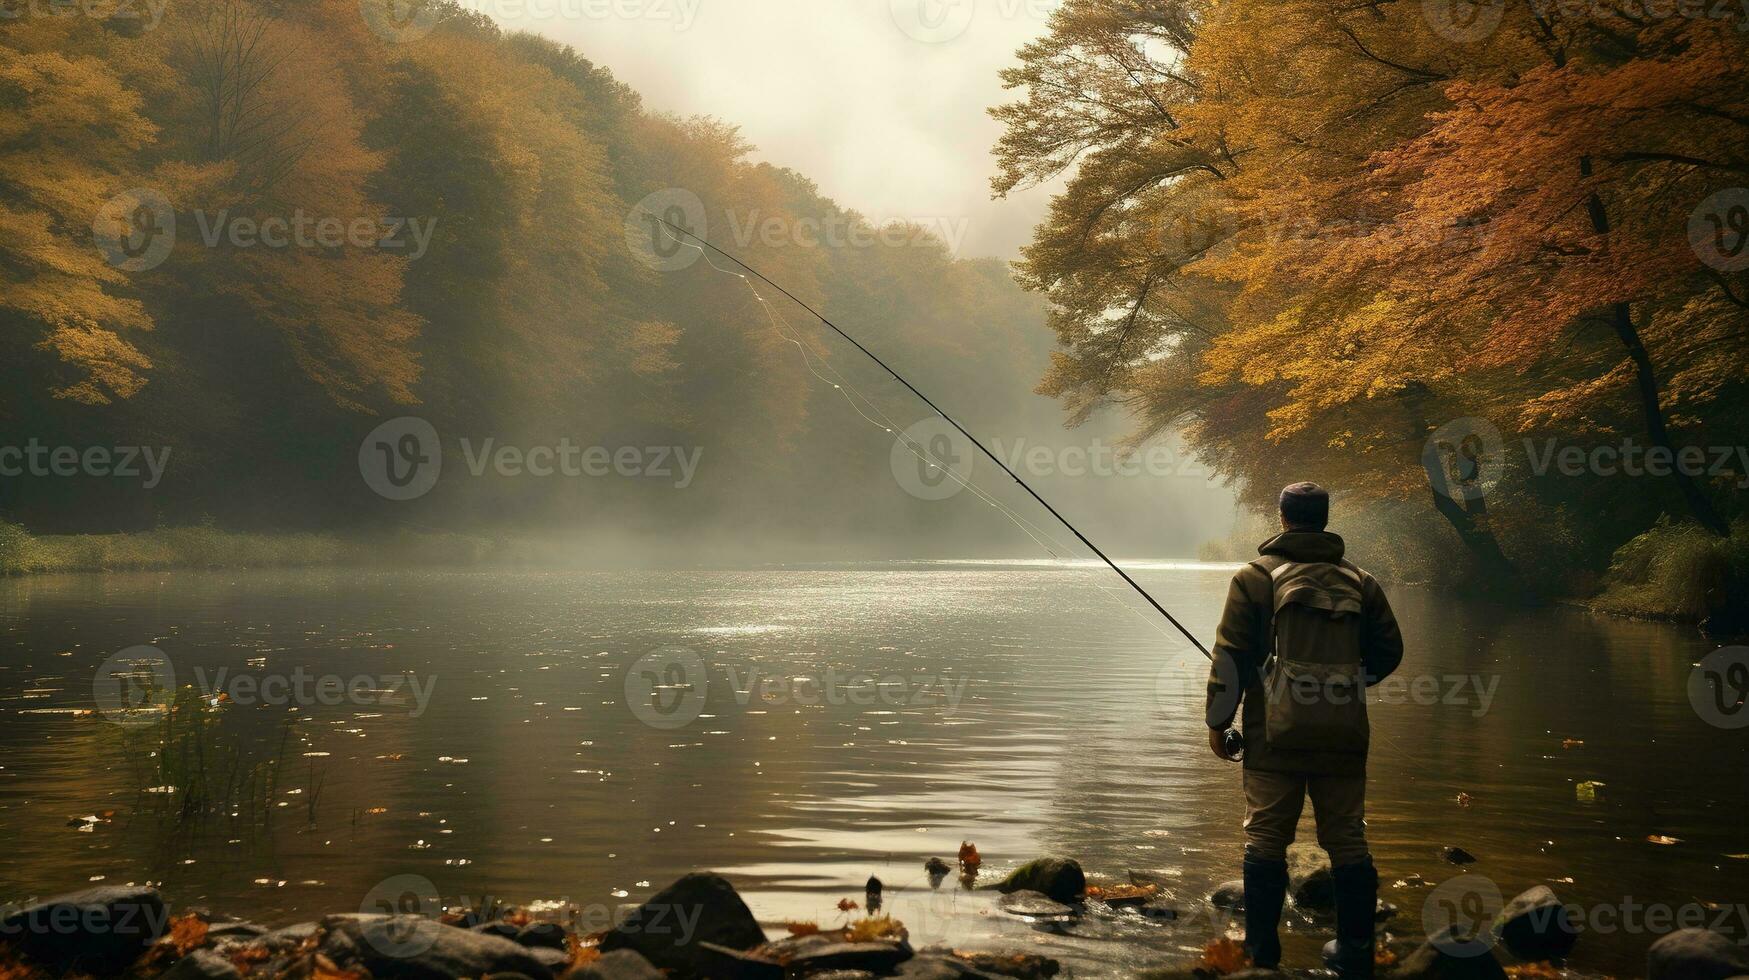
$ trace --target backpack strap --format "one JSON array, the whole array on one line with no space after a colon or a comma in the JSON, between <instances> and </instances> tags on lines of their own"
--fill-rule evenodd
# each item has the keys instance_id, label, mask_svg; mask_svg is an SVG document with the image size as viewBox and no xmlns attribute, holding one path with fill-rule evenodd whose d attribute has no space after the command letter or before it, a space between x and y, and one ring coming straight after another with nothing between
<instances>
[{"instance_id":1,"label":"backpack strap","mask_svg":"<svg viewBox=\"0 0 1749 980\"><path fill-rule=\"evenodd\" d=\"M1264 574L1269 583L1269 596L1262 610L1267 634L1267 645L1259 659L1257 668L1260 681L1266 674L1276 658L1277 648L1277 638L1275 618L1276 578L1278 571L1293 563L1284 557L1277 555L1266 555L1249 563Z\"/></svg>"}]
</instances>

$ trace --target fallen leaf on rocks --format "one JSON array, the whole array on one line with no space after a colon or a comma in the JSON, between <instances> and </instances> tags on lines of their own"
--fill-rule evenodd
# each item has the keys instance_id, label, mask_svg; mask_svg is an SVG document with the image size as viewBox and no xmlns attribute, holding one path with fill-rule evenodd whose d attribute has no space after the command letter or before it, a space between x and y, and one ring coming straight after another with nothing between
<instances>
[{"instance_id":1,"label":"fallen leaf on rocks","mask_svg":"<svg viewBox=\"0 0 1749 980\"><path fill-rule=\"evenodd\" d=\"M817 923L804 921L783 922L784 929L792 936L798 937L818 934L821 930Z\"/></svg>"},{"instance_id":2,"label":"fallen leaf on rocks","mask_svg":"<svg viewBox=\"0 0 1749 980\"><path fill-rule=\"evenodd\" d=\"M962 842L959 849L958 858L962 871L972 874L976 873L981 864L981 856L975 845L969 842Z\"/></svg>"},{"instance_id":3,"label":"fallen leaf on rocks","mask_svg":"<svg viewBox=\"0 0 1749 980\"><path fill-rule=\"evenodd\" d=\"M851 923L846 930L848 942L861 943L877 940L904 940L907 936L907 932L902 922L888 915L881 915L861 918Z\"/></svg>"},{"instance_id":4,"label":"fallen leaf on rocks","mask_svg":"<svg viewBox=\"0 0 1749 980\"><path fill-rule=\"evenodd\" d=\"M1517 980L1559 980L1563 975L1562 971L1545 962L1537 962L1511 965L1504 967L1506 975Z\"/></svg>"},{"instance_id":5,"label":"fallen leaf on rocks","mask_svg":"<svg viewBox=\"0 0 1749 980\"><path fill-rule=\"evenodd\" d=\"M1204 947L1199 965L1203 968L1220 975L1238 972L1250 966L1250 961L1242 945L1231 939L1222 937L1211 941Z\"/></svg>"},{"instance_id":6,"label":"fallen leaf on rocks","mask_svg":"<svg viewBox=\"0 0 1749 980\"><path fill-rule=\"evenodd\" d=\"M1399 958L1394 951L1380 942L1375 948L1375 967L1386 968L1396 965Z\"/></svg>"}]
</instances>

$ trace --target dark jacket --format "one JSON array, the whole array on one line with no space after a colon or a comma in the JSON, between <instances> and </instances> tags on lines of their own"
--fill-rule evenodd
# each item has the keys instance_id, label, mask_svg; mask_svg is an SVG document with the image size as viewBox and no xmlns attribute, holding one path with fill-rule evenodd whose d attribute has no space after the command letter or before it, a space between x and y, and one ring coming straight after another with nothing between
<instances>
[{"instance_id":1,"label":"dark jacket","mask_svg":"<svg viewBox=\"0 0 1749 980\"><path fill-rule=\"evenodd\" d=\"M1255 564L1248 564L1234 574L1216 637L1209 686L1206 720L1210 728L1225 729L1243 708L1241 727L1245 737L1244 767L1262 771L1336 775L1362 775L1366 771L1364 754L1272 751L1263 738L1266 706L1261 669L1267 658L1273 605L1270 574ZM1400 664L1403 653L1401 633L1383 590L1372 576L1362 571L1360 589L1362 597L1362 668L1369 688L1390 675ZM1299 562L1342 562L1345 545L1340 536L1327 532L1290 531L1278 535L1259 545L1259 554ZM1235 688L1240 692L1236 703L1232 692Z\"/></svg>"}]
</instances>

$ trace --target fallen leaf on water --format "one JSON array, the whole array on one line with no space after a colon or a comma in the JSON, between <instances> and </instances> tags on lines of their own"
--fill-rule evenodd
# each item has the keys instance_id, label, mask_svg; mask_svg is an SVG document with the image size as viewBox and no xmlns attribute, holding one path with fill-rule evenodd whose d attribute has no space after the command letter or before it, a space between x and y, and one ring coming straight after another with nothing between
<instances>
[{"instance_id":1,"label":"fallen leaf on water","mask_svg":"<svg viewBox=\"0 0 1749 980\"><path fill-rule=\"evenodd\" d=\"M1734 854L1725 854L1724 857L1733 860L1749 860L1749 853L1738 853Z\"/></svg>"},{"instance_id":2,"label":"fallen leaf on water","mask_svg":"<svg viewBox=\"0 0 1749 980\"><path fill-rule=\"evenodd\" d=\"M1680 838L1664 835L1660 835L1654 834L1647 837L1647 841L1659 845L1672 845L1680 843Z\"/></svg>"},{"instance_id":3,"label":"fallen leaf on water","mask_svg":"<svg viewBox=\"0 0 1749 980\"><path fill-rule=\"evenodd\" d=\"M1562 748L1567 749L1583 746L1585 743L1580 739L1567 738L1562 740Z\"/></svg>"},{"instance_id":4,"label":"fallen leaf on water","mask_svg":"<svg viewBox=\"0 0 1749 980\"><path fill-rule=\"evenodd\" d=\"M1204 947L1199 965L1203 968L1222 975L1237 972L1250 966L1250 961L1241 944L1229 938L1220 938L1211 941Z\"/></svg>"},{"instance_id":5,"label":"fallen leaf on water","mask_svg":"<svg viewBox=\"0 0 1749 980\"><path fill-rule=\"evenodd\" d=\"M974 874L981 865L981 855L974 844L962 841L958 853L958 859L963 871Z\"/></svg>"},{"instance_id":6,"label":"fallen leaf on water","mask_svg":"<svg viewBox=\"0 0 1749 980\"><path fill-rule=\"evenodd\" d=\"M849 912L860 908L859 903L851 899L847 898L839 901L836 906L840 912Z\"/></svg>"},{"instance_id":7,"label":"fallen leaf on water","mask_svg":"<svg viewBox=\"0 0 1749 980\"><path fill-rule=\"evenodd\" d=\"M1383 943L1379 943L1375 949L1375 967L1392 967L1398 962L1398 955Z\"/></svg>"},{"instance_id":8,"label":"fallen leaf on water","mask_svg":"<svg viewBox=\"0 0 1749 980\"><path fill-rule=\"evenodd\" d=\"M1127 884L1107 885L1091 884L1086 887L1085 895L1089 898L1097 899L1109 903L1151 898L1158 894L1160 886L1152 884L1143 885Z\"/></svg>"},{"instance_id":9,"label":"fallen leaf on water","mask_svg":"<svg viewBox=\"0 0 1749 980\"><path fill-rule=\"evenodd\" d=\"M1466 792L1459 792L1456 796L1456 804L1461 807L1469 807L1473 798Z\"/></svg>"}]
</instances>

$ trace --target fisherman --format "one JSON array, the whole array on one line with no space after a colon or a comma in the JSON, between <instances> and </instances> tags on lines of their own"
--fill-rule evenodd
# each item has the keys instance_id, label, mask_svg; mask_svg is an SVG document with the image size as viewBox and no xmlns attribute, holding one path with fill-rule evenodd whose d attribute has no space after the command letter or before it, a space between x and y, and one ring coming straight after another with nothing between
<instances>
[{"instance_id":1,"label":"fisherman","mask_svg":"<svg viewBox=\"0 0 1749 980\"><path fill-rule=\"evenodd\" d=\"M1329 856L1334 881L1337 938L1325 947L1325 958L1345 979L1374 976L1375 915L1378 881L1365 835L1364 805L1369 734L1364 691L1397 669L1403 654L1402 636L1385 595L1375 579L1344 558L1344 539L1328 531L1329 495L1315 483L1295 483L1278 497L1282 532L1259 546L1260 558L1241 568L1232 580L1216 638L1207 699L1209 746L1224 761L1242 760L1246 808L1243 874L1246 947L1255 967L1279 968L1281 953L1278 926L1289 884L1286 856L1309 792L1319 843ZM1228 730L1242 706L1241 734Z\"/></svg>"}]
</instances>

